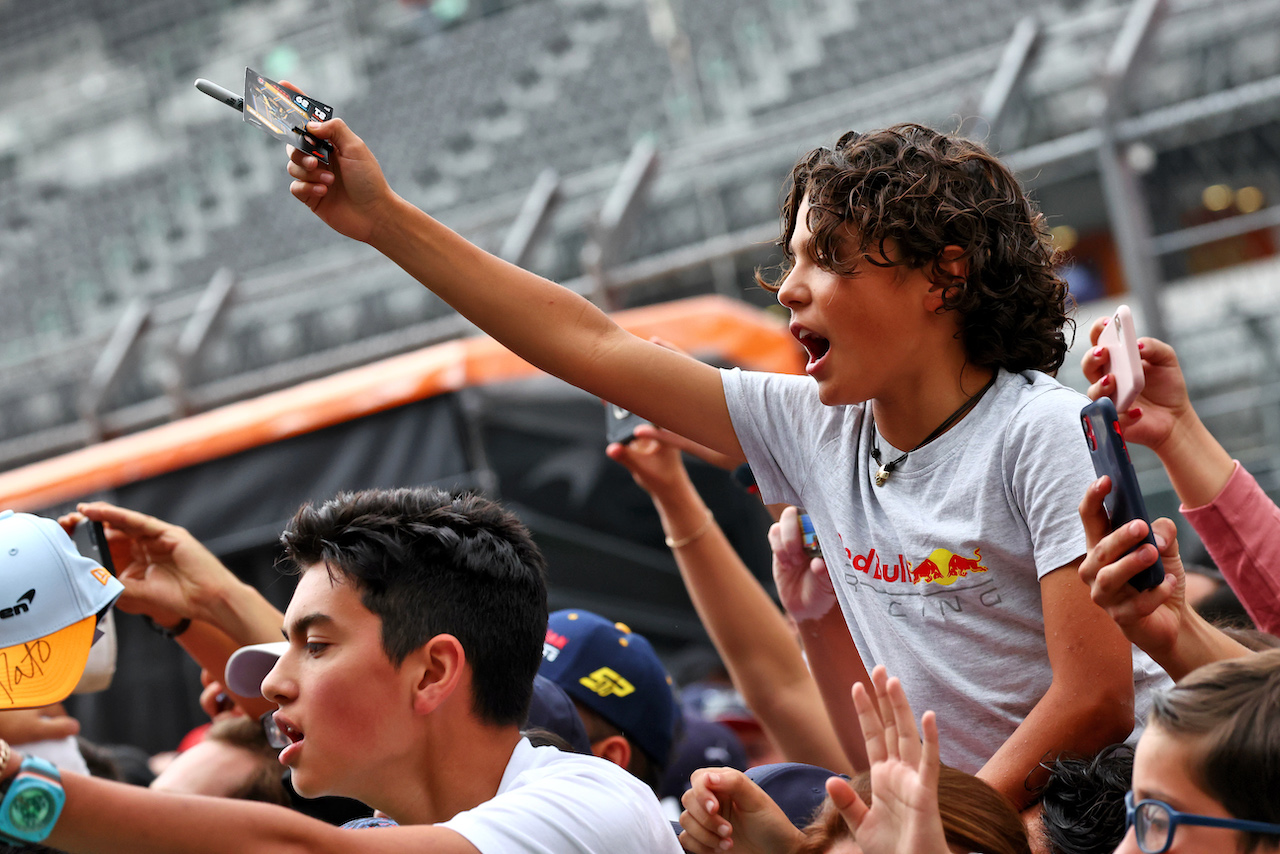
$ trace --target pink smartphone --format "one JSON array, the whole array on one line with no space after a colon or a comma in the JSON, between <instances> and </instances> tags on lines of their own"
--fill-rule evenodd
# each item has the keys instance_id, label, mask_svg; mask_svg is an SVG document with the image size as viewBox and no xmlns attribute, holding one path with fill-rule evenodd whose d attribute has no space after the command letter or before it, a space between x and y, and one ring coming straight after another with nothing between
<instances>
[{"instance_id":1,"label":"pink smartphone","mask_svg":"<svg viewBox=\"0 0 1280 854\"><path fill-rule=\"evenodd\" d=\"M1115 387L1111 397L1118 412L1124 413L1132 406L1146 384L1138 346L1138 339L1129 306L1120 304L1099 335L1098 345L1106 347L1109 353L1109 371L1114 377Z\"/></svg>"}]
</instances>

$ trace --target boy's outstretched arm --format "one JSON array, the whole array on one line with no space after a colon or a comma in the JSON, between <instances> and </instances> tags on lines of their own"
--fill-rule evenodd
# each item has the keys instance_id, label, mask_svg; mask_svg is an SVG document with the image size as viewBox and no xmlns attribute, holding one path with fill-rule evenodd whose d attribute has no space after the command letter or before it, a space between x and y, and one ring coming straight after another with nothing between
<instances>
[{"instance_id":1,"label":"boy's outstretched arm","mask_svg":"<svg viewBox=\"0 0 1280 854\"><path fill-rule=\"evenodd\" d=\"M62 776L66 799L65 810L45 843L61 851L88 854L225 854L228 850L250 854L349 854L353 851L376 854L410 851L428 851L443 854L479 854L476 848L461 835L447 828L431 825L345 830L283 807L227 798L175 794L63 772ZM10 776L16 772L17 764L12 758L6 768Z\"/></svg>"},{"instance_id":2,"label":"boy's outstretched arm","mask_svg":"<svg viewBox=\"0 0 1280 854\"><path fill-rule=\"evenodd\" d=\"M1045 575L1040 582L1047 651L1053 675L1050 687L1004 744L976 775L1010 798L1021 809L1031 802L1034 790L1044 783L1044 771L1038 764L1064 753L1089 756L1109 745L1126 740L1134 727L1134 685L1130 642L1105 612L1091 601L1089 590L1076 573L1084 557Z\"/></svg>"},{"instance_id":3,"label":"boy's outstretched arm","mask_svg":"<svg viewBox=\"0 0 1280 854\"><path fill-rule=\"evenodd\" d=\"M479 249L394 193L369 149L339 118L307 127L315 136L330 140L336 148L329 170L315 158L290 147L291 192L335 231L370 244L498 341L534 365L570 383L721 452L741 459L741 450L731 424L718 370L629 334L581 296Z\"/></svg>"}]
</instances>

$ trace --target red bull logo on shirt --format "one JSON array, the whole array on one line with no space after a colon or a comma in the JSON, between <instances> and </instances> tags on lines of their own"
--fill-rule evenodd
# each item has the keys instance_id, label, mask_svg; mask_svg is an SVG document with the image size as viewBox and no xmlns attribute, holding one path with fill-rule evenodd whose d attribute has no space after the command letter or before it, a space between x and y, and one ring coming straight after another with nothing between
<instances>
[{"instance_id":1,"label":"red bull logo on shirt","mask_svg":"<svg viewBox=\"0 0 1280 854\"><path fill-rule=\"evenodd\" d=\"M981 564L980 549L976 548L972 559L943 548L937 548L924 560L911 571L911 583L930 582L950 587L957 579L965 577L971 573L987 572L988 568Z\"/></svg>"}]
</instances>

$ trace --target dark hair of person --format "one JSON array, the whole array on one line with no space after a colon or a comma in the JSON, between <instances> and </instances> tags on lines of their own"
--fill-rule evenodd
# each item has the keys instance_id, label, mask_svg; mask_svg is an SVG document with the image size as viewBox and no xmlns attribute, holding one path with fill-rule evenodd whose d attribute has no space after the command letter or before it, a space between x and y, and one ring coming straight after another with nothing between
<instances>
[{"instance_id":1,"label":"dark hair of person","mask_svg":"<svg viewBox=\"0 0 1280 854\"><path fill-rule=\"evenodd\" d=\"M940 768L938 798L945 838L949 846L980 854L1031 854L1025 828L1017 811L1009 800L986 783L973 776L944 765ZM852 832L828 796L814 819L804 830L805 838L791 854L823 854L841 839L852 838ZM863 773L853 779L850 784L867 805L872 803L872 795L869 774Z\"/></svg>"},{"instance_id":2,"label":"dark hair of person","mask_svg":"<svg viewBox=\"0 0 1280 854\"><path fill-rule=\"evenodd\" d=\"M531 727L521 731L521 735L529 741L533 747L550 746L557 748L563 752L574 753L579 753L564 737L550 730L540 727Z\"/></svg>"},{"instance_id":3,"label":"dark hair of person","mask_svg":"<svg viewBox=\"0 0 1280 854\"><path fill-rule=\"evenodd\" d=\"M661 785L664 767L660 765L623 732L613 724L593 710L574 699L574 704L582 719L588 740L593 746L598 742L613 736L619 736L626 738L631 748L629 763L626 770L647 785L657 794Z\"/></svg>"},{"instance_id":4,"label":"dark hair of person","mask_svg":"<svg viewBox=\"0 0 1280 854\"><path fill-rule=\"evenodd\" d=\"M778 244L786 259L774 274L757 270L757 281L768 290L777 290L795 263L791 243L802 201L809 199L807 224L813 237L810 253L821 269L853 278L860 263L923 269L942 292L943 310L958 312L961 336L969 362L980 367L1054 372L1062 365L1068 346L1064 332L1070 304L1066 283L1055 271L1056 260L1045 222L1006 166L977 143L914 124L898 124L882 131L845 133L833 148L815 148L793 167L790 190L782 206L783 231ZM968 268L965 277L951 277L939 265L944 248L957 245Z\"/></svg>"},{"instance_id":5,"label":"dark hair of person","mask_svg":"<svg viewBox=\"0 0 1280 854\"><path fill-rule=\"evenodd\" d=\"M243 715L218 719L211 725L205 736L205 740L220 742L249 753L259 760L254 772L245 778L227 797L238 799L270 803L282 806L289 806L291 801L282 779L282 769L278 762L278 751L270 746L260 721Z\"/></svg>"},{"instance_id":6,"label":"dark hair of person","mask_svg":"<svg viewBox=\"0 0 1280 854\"><path fill-rule=\"evenodd\" d=\"M281 537L288 558L301 570L322 563L332 576L355 584L364 606L381 619L382 645L390 661L398 667L411 652L439 634L456 636L471 668L473 710L479 719L493 725L522 725L528 712L546 630L548 614L544 560L524 524L495 502L473 494L451 495L432 487L343 493L321 505L308 504L299 509Z\"/></svg>"},{"instance_id":7,"label":"dark hair of person","mask_svg":"<svg viewBox=\"0 0 1280 854\"><path fill-rule=\"evenodd\" d=\"M1112 854L1126 833L1125 796L1131 786L1134 750L1128 744L1117 744L1104 749L1092 758L1062 757L1044 766L1050 774L1041 792L1041 823L1051 849L1056 854Z\"/></svg>"},{"instance_id":8,"label":"dark hair of person","mask_svg":"<svg viewBox=\"0 0 1280 854\"><path fill-rule=\"evenodd\" d=\"M1200 788L1220 802L1227 812L1238 819L1280 824L1280 734L1280 649L1204 665L1181 679L1172 689L1155 693L1147 726L1194 741L1199 760L1192 774ZM1280 834L1241 833L1240 851L1246 854L1261 847L1280 848Z\"/></svg>"}]
</instances>

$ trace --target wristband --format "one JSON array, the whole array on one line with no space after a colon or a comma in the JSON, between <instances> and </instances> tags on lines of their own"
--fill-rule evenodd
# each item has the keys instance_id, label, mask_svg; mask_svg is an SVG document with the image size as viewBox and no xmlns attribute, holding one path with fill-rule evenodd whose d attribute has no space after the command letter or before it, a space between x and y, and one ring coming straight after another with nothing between
<instances>
[{"instance_id":1,"label":"wristband","mask_svg":"<svg viewBox=\"0 0 1280 854\"><path fill-rule=\"evenodd\" d=\"M184 633L190 626L192 622L190 618L183 618L171 628L167 628L157 623L150 617L146 615L141 615L144 622L151 630L169 639L173 639Z\"/></svg>"}]
</instances>

